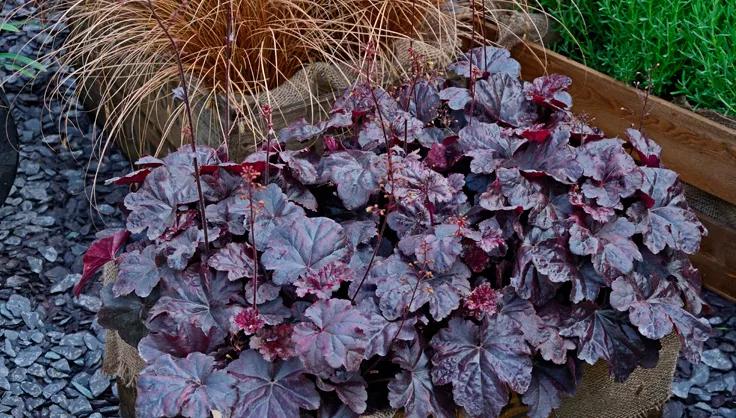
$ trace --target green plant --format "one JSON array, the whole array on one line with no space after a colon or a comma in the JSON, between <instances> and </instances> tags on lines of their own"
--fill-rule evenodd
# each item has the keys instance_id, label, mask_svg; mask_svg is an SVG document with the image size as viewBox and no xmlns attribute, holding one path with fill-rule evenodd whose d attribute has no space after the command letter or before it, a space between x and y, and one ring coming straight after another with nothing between
<instances>
[{"instance_id":1,"label":"green plant","mask_svg":"<svg viewBox=\"0 0 736 418\"><path fill-rule=\"evenodd\" d=\"M551 46L554 50L581 61L622 81L648 85L653 93L665 97L683 95L697 107L706 107L736 115L736 84L733 65L736 60L736 4L729 1L714 7L711 0L593 0L576 2L568 0L540 0L541 7L560 23L561 41Z\"/></svg>"},{"instance_id":2,"label":"green plant","mask_svg":"<svg viewBox=\"0 0 736 418\"><path fill-rule=\"evenodd\" d=\"M16 71L25 76L32 78L36 76L37 72L43 72L47 70L46 66L35 60L22 54L6 52L0 52L0 65L12 71ZM17 24L9 22L0 22L0 32L7 31L5 32L21 32Z\"/></svg>"}]
</instances>

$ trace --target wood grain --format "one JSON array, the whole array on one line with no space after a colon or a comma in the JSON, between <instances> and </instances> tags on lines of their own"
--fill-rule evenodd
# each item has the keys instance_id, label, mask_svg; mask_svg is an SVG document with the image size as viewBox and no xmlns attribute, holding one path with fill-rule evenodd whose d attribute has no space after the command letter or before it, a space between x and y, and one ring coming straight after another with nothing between
<instances>
[{"instance_id":1,"label":"wood grain","mask_svg":"<svg viewBox=\"0 0 736 418\"><path fill-rule=\"evenodd\" d=\"M705 286L717 293L731 300L736 302L736 230L723 225L699 212L699 217L710 233L702 242L700 252L690 258L699 269Z\"/></svg>"}]
</instances>

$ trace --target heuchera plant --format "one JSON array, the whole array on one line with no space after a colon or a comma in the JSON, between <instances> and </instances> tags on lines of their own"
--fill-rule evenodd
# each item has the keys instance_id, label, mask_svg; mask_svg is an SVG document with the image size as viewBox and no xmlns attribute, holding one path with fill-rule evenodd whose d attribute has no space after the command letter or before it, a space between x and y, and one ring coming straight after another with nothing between
<instances>
[{"instance_id":1,"label":"heuchera plant","mask_svg":"<svg viewBox=\"0 0 736 418\"><path fill-rule=\"evenodd\" d=\"M710 331L706 321L697 317L703 308L698 275L686 256L696 252L705 230L687 204L676 173L660 166L660 148L642 133L631 129L625 139L609 138L571 114L570 78L549 75L528 83L519 80L520 65L504 49L477 48L449 67L446 79L433 74L415 74L408 84L387 91L363 79L338 100L328 117L317 125L301 121L285 129L242 163L224 161L213 148L197 147L206 220L197 212L198 198L190 147L158 159L147 157L139 162L141 169L114 182L140 184L140 188L126 197L127 229L92 245L84 279L107 258L119 268L117 281L103 289L105 323L137 347L147 365L138 378L137 408L142 416L207 417L215 410L234 417L289 417L316 410L320 417L359 415L371 407L403 408L407 417L452 417L459 408L470 416L497 417L513 393L519 394L533 417L547 417L564 396L574 395L583 363L607 362L614 379L623 382L636 367L655 367L661 338L675 331L686 357L695 362ZM204 252L204 228L208 230L210 249ZM116 252L130 232L130 239L121 255Z\"/></svg>"}]
</instances>

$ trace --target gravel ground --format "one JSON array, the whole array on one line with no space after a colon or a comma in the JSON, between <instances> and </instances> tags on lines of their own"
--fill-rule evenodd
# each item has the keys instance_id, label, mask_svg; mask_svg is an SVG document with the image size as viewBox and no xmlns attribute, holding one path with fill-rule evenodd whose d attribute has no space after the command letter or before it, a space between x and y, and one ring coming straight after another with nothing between
<instances>
[{"instance_id":1,"label":"gravel ground","mask_svg":"<svg viewBox=\"0 0 736 418\"><path fill-rule=\"evenodd\" d=\"M94 287L79 298L72 297L70 290L82 271L81 256L98 231L122 226L123 217L118 208L125 192L124 188L103 186L101 180L128 172L129 164L115 149L100 160L94 147L96 132L78 103L73 99L74 83L61 84L61 95L44 100L49 90L55 88L64 69L55 68L33 80L11 77L0 66L0 79L12 105L20 136L20 169L10 196L0 210L0 417L118 416L118 409L114 385L100 371L104 331L96 323L93 316L101 304ZM736 418L736 306L710 293L705 297L714 309L709 319L716 333L707 343L702 363L694 366L683 360L679 364L673 387L674 397L665 407L664 417L711 417ZM64 36L32 38L41 27L26 25L21 34L0 33L0 51L23 52L29 55L48 50ZM14 0L6 0L0 19L17 6ZM93 188L96 194L96 209L89 201ZM94 173L99 169L100 182L94 185Z\"/></svg>"},{"instance_id":2,"label":"gravel ground","mask_svg":"<svg viewBox=\"0 0 736 418\"><path fill-rule=\"evenodd\" d=\"M101 305L94 289L76 299L69 292L82 270L81 255L100 229L122 226L123 216L116 207L122 200L125 190L97 184L96 189L97 210L90 203L94 173L99 167L99 178L104 179L128 171L129 163L116 151L101 160L97 159L94 147L95 131L73 96L74 86L70 81L59 86L58 76L65 72L55 66L34 80L12 77L0 67L0 76L18 126L20 145L19 171L10 195L0 210L0 417L43 417L118 416L118 403L110 380L100 370L104 332L95 322L94 315ZM41 28L30 24L24 26L21 34L0 33L0 51L22 52L30 56L50 50L64 36L31 38ZM6 0L0 20L15 6L14 1ZM58 86L61 94L45 100L48 92Z\"/></svg>"}]
</instances>

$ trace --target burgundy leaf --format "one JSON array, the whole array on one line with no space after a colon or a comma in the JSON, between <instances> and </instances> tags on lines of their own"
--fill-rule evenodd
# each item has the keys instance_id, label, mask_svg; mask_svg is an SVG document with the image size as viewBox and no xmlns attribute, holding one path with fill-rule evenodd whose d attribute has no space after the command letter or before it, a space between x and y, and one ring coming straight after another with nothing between
<instances>
[{"instance_id":1,"label":"burgundy leaf","mask_svg":"<svg viewBox=\"0 0 736 418\"><path fill-rule=\"evenodd\" d=\"M545 174L562 183L569 184L576 182L584 172L575 159L575 149L569 145L570 131L559 129L554 131L550 139L541 143L537 142L533 142L524 150L516 155L512 164L516 166L525 173L534 174Z\"/></svg>"},{"instance_id":2,"label":"burgundy leaf","mask_svg":"<svg viewBox=\"0 0 736 418\"><path fill-rule=\"evenodd\" d=\"M625 315L613 310L599 309L594 305L587 303L576 306L571 318L573 324L559 332L563 336L579 338L578 349L578 358L592 365L601 359L608 361L610 371L618 382L624 381L638 365L648 368L654 367L657 363L659 343L641 336L627 320Z\"/></svg>"},{"instance_id":3,"label":"burgundy leaf","mask_svg":"<svg viewBox=\"0 0 736 418\"><path fill-rule=\"evenodd\" d=\"M303 218L276 228L273 235L266 245L266 249L262 256L261 261L266 269L273 271L273 282L279 285L290 284L297 280L300 276L318 271L328 264L336 262L345 262L348 255L347 242L343 229L339 224L327 218Z\"/></svg>"},{"instance_id":4,"label":"burgundy leaf","mask_svg":"<svg viewBox=\"0 0 736 418\"><path fill-rule=\"evenodd\" d=\"M238 400L233 411L233 416L245 418L295 417L299 416L300 409L315 410L319 407L320 397L313 384L307 377L304 369L299 359L295 358L286 361L280 360L273 362L265 361L255 350L242 351L238 359L228 365L227 372L236 382Z\"/></svg>"},{"instance_id":5,"label":"burgundy leaf","mask_svg":"<svg viewBox=\"0 0 736 418\"><path fill-rule=\"evenodd\" d=\"M124 230L120 230L106 237L97 240L92 243L83 256L83 272L81 277L75 285L73 290L74 294L78 296L84 287L98 270L108 262L116 260L117 256L116 254L125 243L130 235L128 231Z\"/></svg>"},{"instance_id":6,"label":"burgundy leaf","mask_svg":"<svg viewBox=\"0 0 736 418\"><path fill-rule=\"evenodd\" d=\"M404 343L396 350L392 361L400 366L401 370L388 385L389 392L388 396L391 408L403 409L406 418L423 418L431 416L438 418L450 418L455 416L451 401L445 391L436 389L432 382L430 373L429 360L422 350L420 343L416 342L412 344Z\"/></svg>"},{"instance_id":7,"label":"burgundy leaf","mask_svg":"<svg viewBox=\"0 0 736 418\"><path fill-rule=\"evenodd\" d=\"M625 152L622 146L623 142L619 139L605 139L599 141L589 142L578 148L577 161L583 169L583 175L589 178L582 186L582 192L585 197L596 200L600 206L611 208L622 208L620 199L631 196L642 184L642 174L631 156Z\"/></svg>"},{"instance_id":8,"label":"burgundy leaf","mask_svg":"<svg viewBox=\"0 0 736 418\"><path fill-rule=\"evenodd\" d=\"M253 335L264 327L265 322L261 316L258 309L253 307L249 307L237 311L233 318L234 327L238 330L242 330L245 335Z\"/></svg>"},{"instance_id":9,"label":"burgundy leaf","mask_svg":"<svg viewBox=\"0 0 736 418\"><path fill-rule=\"evenodd\" d=\"M447 326L432 338L431 345L435 351L432 360L434 367L432 371L433 382L438 385L453 384L453 399L471 416L484 416L497 417L509 400L510 390L523 394L528 389L531 379L532 365L529 349L525 342L520 329L512 322L502 317L486 317L480 325L476 325L472 322L459 319L451 319Z\"/></svg>"},{"instance_id":10,"label":"burgundy leaf","mask_svg":"<svg viewBox=\"0 0 736 418\"><path fill-rule=\"evenodd\" d=\"M515 153L527 140L503 133L498 125L494 123L475 123L465 127L458 132L459 138L459 144L466 155L472 158L470 168L473 173L493 173L500 166L513 157Z\"/></svg>"},{"instance_id":11,"label":"burgundy leaf","mask_svg":"<svg viewBox=\"0 0 736 418\"><path fill-rule=\"evenodd\" d=\"M701 237L706 234L706 230L700 222L694 212L690 210L687 203L676 173L667 169L643 167L641 171L645 177L641 189L650 199L650 204L638 203L629 208L627 213L636 223L637 232L643 233L644 244L655 254L660 252L667 246L673 249L694 255L699 249Z\"/></svg>"},{"instance_id":12,"label":"burgundy leaf","mask_svg":"<svg viewBox=\"0 0 736 418\"><path fill-rule=\"evenodd\" d=\"M645 136L641 131L630 128L626 130L626 134L628 141L634 149L640 161L647 167L660 167L661 151L661 147L651 139Z\"/></svg>"},{"instance_id":13,"label":"burgundy leaf","mask_svg":"<svg viewBox=\"0 0 736 418\"><path fill-rule=\"evenodd\" d=\"M341 283L348 281L352 281L354 277L354 272L345 264L341 262L334 262L325 265L316 271L309 271L298 279L294 284L296 287L296 292L298 296L303 297L308 294L313 294L319 299L329 299L333 293L340 288Z\"/></svg>"},{"instance_id":14,"label":"burgundy leaf","mask_svg":"<svg viewBox=\"0 0 736 418\"><path fill-rule=\"evenodd\" d=\"M244 277L249 278L253 278L255 272L253 260L246 245L238 243L229 243L209 258L208 265L216 270L226 272L229 280L233 281Z\"/></svg>"},{"instance_id":15,"label":"burgundy leaf","mask_svg":"<svg viewBox=\"0 0 736 418\"><path fill-rule=\"evenodd\" d=\"M464 306L472 316L479 320L486 316L494 315L497 311L497 304L499 296L497 294L490 284L486 282L476 287L464 300Z\"/></svg>"},{"instance_id":16,"label":"burgundy leaf","mask_svg":"<svg viewBox=\"0 0 736 418\"><path fill-rule=\"evenodd\" d=\"M223 371L215 369L213 358L204 354L196 352L190 354L185 358L176 358L166 354L159 357L142 370L137 380L138 393L136 399L136 411L148 417L175 417L180 416L194 418L211 416L213 410L227 415L237 399L233 393L236 380Z\"/></svg>"},{"instance_id":17,"label":"burgundy leaf","mask_svg":"<svg viewBox=\"0 0 736 418\"><path fill-rule=\"evenodd\" d=\"M305 317L307 321L297 324L294 330L293 338L297 353L309 371L319 375L330 375L333 369L344 367L349 371L356 371L363 360L369 337L372 332L370 322L347 300L330 299L318 301L305 311Z\"/></svg>"},{"instance_id":18,"label":"burgundy leaf","mask_svg":"<svg viewBox=\"0 0 736 418\"><path fill-rule=\"evenodd\" d=\"M278 359L287 360L296 356L293 343L291 337L294 327L292 324L280 324L273 327L268 327L260 329L255 335L250 338L250 348L256 350L268 361L272 362Z\"/></svg>"},{"instance_id":19,"label":"burgundy leaf","mask_svg":"<svg viewBox=\"0 0 736 418\"><path fill-rule=\"evenodd\" d=\"M541 105L555 109L568 109L572 107L572 98L567 91L573 80L566 76L555 74L535 78L532 83L526 83L524 86L524 91L527 97L535 103Z\"/></svg>"}]
</instances>

